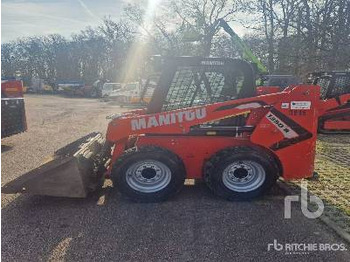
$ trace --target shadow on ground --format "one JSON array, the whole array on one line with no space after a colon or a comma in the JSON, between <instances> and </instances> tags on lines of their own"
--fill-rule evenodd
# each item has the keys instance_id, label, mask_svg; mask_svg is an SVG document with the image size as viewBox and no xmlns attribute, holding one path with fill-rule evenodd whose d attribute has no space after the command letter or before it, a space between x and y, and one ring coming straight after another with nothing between
<instances>
[{"instance_id":1,"label":"shadow on ground","mask_svg":"<svg viewBox=\"0 0 350 262\"><path fill-rule=\"evenodd\" d=\"M214 197L203 184L188 186L176 197L166 202L150 204L133 203L123 198L116 190L106 189L105 205L97 206L98 195L96 194L87 199L70 199L20 195L2 210L2 261L36 261L40 260L91 261L212 261L282 260L286 261L296 259L300 260L313 258L318 260L349 261L349 254L344 252L314 252L308 255L286 255L282 252L274 251L267 251L267 245L277 239L279 243L312 243L337 242L342 241L320 222L304 218L300 211L300 205L293 206L292 220L283 219L283 204L284 194L278 186L265 198L250 202L230 202Z\"/></svg>"},{"instance_id":2,"label":"shadow on ground","mask_svg":"<svg viewBox=\"0 0 350 262\"><path fill-rule=\"evenodd\" d=\"M1 144L1 153L6 152L12 149L13 147L14 146L5 145Z\"/></svg>"}]
</instances>

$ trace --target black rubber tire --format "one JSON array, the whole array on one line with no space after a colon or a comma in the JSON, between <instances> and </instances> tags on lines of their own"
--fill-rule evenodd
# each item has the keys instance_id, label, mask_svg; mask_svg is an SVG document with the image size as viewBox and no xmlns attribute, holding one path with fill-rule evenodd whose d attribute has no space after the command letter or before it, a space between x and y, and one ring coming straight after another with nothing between
<instances>
[{"instance_id":1,"label":"black rubber tire","mask_svg":"<svg viewBox=\"0 0 350 262\"><path fill-rule=\"evenodd\" d=\"M184 185L186 174L184 165L181 159L174 153L166 149L153 146L146 146L137 149L133 148L126 151L116 162L113 167L111 177L114 187L118 187L119 191L135 202L158 202L166 200L181 190ZM126 180L126 172L129 167L136 162L140 161L142 160L156 160L166 165L171 170L171 178L169 184L164 188L158 191L150 193L146 193L139 191L137 191L130 187Z\"/></svg>"},{"instance_id":2,"label":"black rubber tire","mask_svg":"<svg viewBox=\"0 0 350 262\"><path fill-rule=\"evenodd\" d=\"M276 182L279 176L279 169L275 159L273 157L262 150L256 148L243 146L233 147L225 149L213 155L209 161L205 164L204 171L204 178L208 187L217 195L228 200L248 200L256 198L260 196L270 189ZM223 181L223 173L226 167L232 163L241 160L252 161L256 162L262 166L265 172L265 179L261 186L252 191L244 192L233 191L226 186Z\"/></svg>"}]
</instances>

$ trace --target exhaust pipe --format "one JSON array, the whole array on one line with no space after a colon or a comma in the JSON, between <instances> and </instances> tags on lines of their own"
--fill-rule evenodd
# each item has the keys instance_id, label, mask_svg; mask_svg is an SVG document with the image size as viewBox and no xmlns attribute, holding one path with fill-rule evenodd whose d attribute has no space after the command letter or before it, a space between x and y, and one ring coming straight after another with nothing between
<instances>
[{"instance_id":1,"label":"exhaust pipe","mask_svg":"<svg viewBox=\"0 0 350 262\"><path fill-rule=\"evenodd\" d=\"M81 138L56 151L50 160L39 167L25 174L10 182L2 187L2 193L8 194L21 193L27 193L37 195L42 195L62 197L83 198L87 197L88 193L97 189L103 181L104 165L106 158L110 156L110 147L106 145L105 140L101 134L95 132Z\"/></svg>"}]
</instances>

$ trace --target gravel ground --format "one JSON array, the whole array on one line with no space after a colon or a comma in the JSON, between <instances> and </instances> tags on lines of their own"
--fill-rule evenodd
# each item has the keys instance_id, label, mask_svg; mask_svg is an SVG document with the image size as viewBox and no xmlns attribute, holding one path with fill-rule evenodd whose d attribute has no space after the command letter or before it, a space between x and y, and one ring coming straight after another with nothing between
<instances>
[{"instance_id":1,"label":"gravel ground","mask_svg":"<svg viewBox=\"0 0 350 262\"><path fill-rule=\"evenodd\" d=\"M319 135L317 143L317 152L315 170L320 177L316 180L307 180L307 186L309 191L323 200L325 207L324 211L322 215L335 224L344 232L350 235L350 175L350 135ZM298 190L300 181L292 181L290 185ZM311 209L317 209L317 207L311 207Z\"/></svg>"},{"instance_id":2,"label":"gravel ground","mask_svg":"<svg viewBox=\"0 0 350 262\"><path fill-rule=\"evenodd\" d=\"M322 244L345 243L335 233L318 220L306 219L301 212L299 203L293 204L292 219L283 219L285 193L277 186L264 198L251 202L229 202L214 197L203 184L188 186L176 197L164 203L148 204L136 204L122 198L119 192L108 186L103 190L103 198L96 194L86 199L71 199L24 195L2 195L2 261L203 261L292 261L296 260L301 261L350 261L349 251L313 251L306 254L286 254L282 251L267 251L267 245L275 240L282 244L289 243ZM119 107L93 100L42 96L29 96L25 98L29 131L2 140L2 185L7 182L36 167L55 150L89 132L99 130L103 132L107 124L106 115L122 111Z\"/></svg>"},{"instance_id":3,"label":"gravel ground","mask_svg":"<svg viewBox=\"0 0 350 262\"><path fill-rule=\"evenodd\" d=\"M350 135L344 135L330 136L320 135L317 145L318 150L316 165L316 171L319 173L320 177L319 181L310 182L310 188L314 193L323 197L327 201L341 209L345 213L350 216L350 172ZM349 232L350 234L350 227Z\"/></svg>"}]
</instances>

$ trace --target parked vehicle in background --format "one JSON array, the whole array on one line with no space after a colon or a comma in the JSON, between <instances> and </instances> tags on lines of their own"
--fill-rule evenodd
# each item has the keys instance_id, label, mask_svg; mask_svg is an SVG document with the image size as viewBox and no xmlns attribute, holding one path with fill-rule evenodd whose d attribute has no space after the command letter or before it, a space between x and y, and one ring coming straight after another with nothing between
<instances>
[{"instance_id":1,"label":"parked vehicle in background","mask_svg":"<svg viewBox=\"0 0 350 262\"><path fill-rule=\"evenodd\" d=\"M133 102L135 102L135 100L140 100L141 90L141 86L140 82L132 82L125 84L119 89L111 92L109 96L112 100L116 101L123 104L129 104Z\"/></svg>"},{"instance_id":2,"label":"parked vehicle in background","mask_svg":"<svg viewBox=\"0 0 350 262\"><path fill-rule=\"evenodd\" d=\"M1 138L8 137L12 135L20 133L26 131L27 129L24 100L23 95L23 85L22 81L13 79L11 80L5 80L7 79L1 81Z\"/></svg>"},{"instance_id":3,"label":"parked vehicle in background","mask_svg":"<svg viewBox=\"0 0 350 262\"><path fill-rule=\"evenodd\" d=\"M57 83L58 91L59 92L67 96L73 96L88 97L95 98L100 96L100 92L96 86L92 85L93 86L87 85L81 81L61 81Z\"/></svg>"},{"instance_id":4,"label":"parked vehicle in background","mask_svg":"<svg viewBox=\"0 0 350 262\"><path fill-rule=\"evenodd\" d=\"M48 93L52 93L54 92L54 88L50 85L44 79L36 78L32 78L30 86L26 88L25 92L28 93L41 93L39 94Z\"/></svg>"},{"instance_id":5,"label":"parked vehicle in background","mask_svg":"<svg viewBox=\"0 0 350 262\"><path fill-rule=\"evenodd\" d=\"M159 75L155 74L148 77L147 80L141 80L138 82L133 82L125 84L123 87L115 91L111 92L110 98L116 101L122 105L131 104L131 105L140 104L145 105L149 103L156 87L159 79Z\"/></svg>"},{"instance_id":6,"label":"parked vehicle in background","mask_svg":"<svg viewBox=\"0 0 350 262\"><path fill-rule=\"evenodd\" d=\"M291 75L262 75L260 79L260 86L279 87L282 89L282 90L291 85L297 85L302 83L302 82L298 77Z\"/></svg>"},{"instance_id":7,"label":"parked vehicle in background","mask_svg":"<svg viewBox=\"0 0 350 262\"><path fill-rule=\"evenodd\" d=\"M101 97L106 97L110 96L113 92L122 88L122 84L120 83L104 83L101 90Z\"/></svg>"},{"instance_id":8,"label":"parked vehicle in background","mask_svg":"<svg viewBox=\"0 0 350 262\"><path fill-rule=\"evenodd\" d=\"M76 90L81 89L84 87L84 83L80 81L61 81L57 83L58 91L60 93L70 96L74 96L76 92Z\"/></svg>"}]
</instances>

